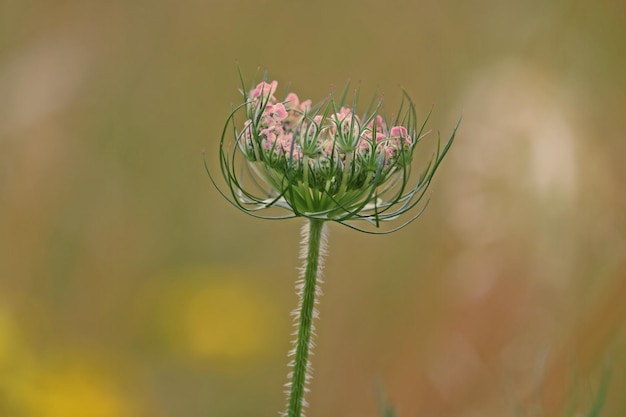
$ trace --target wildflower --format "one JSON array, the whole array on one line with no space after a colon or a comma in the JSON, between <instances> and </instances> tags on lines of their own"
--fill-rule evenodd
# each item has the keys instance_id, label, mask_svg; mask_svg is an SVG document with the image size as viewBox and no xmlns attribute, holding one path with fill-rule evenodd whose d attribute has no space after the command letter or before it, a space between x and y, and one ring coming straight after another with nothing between
<instances>
[{"instance_id":1,"label":"wildflower","mask_svg":"<svg viewBox=\"0 0 626 417\"><path fill-rule=\"evenodd\" d=\"M276 96L278 83L263 81L248 92L243 91L244 102L233 110L224 128L220 144L220 167L228 187L228 192L218 189L232 204L250 215L261 218L305 217L307 221L303 228L301 257L304 261L298 286L300 302L295 312L297 329L291 364L293 371L289 374L287 417L301 417L305 401L306 383L311 377L309 356L314 330L313 320L318 314L315 306L321 280L323 257L326 251L326 221L334 221L368 233L390 233L407 225L420 215L428 201L420 204L436 170L453 142L458 124L442 150L439 145L430 161L412 182L410 173L416 146L425 137L424 128L428 117L418 126L414 104L405 92L402 108L408 103L404 112L399 112L395 119L387 120L384 116L382 101L374 102L360 118L355 105L346 106L346 90L338 102L331 94L328 100L313 107L310 100L301 101L296 94L290 93L280 102ZM359 221L368 222L377 228L384 222L396 220L411 210L417 211L398 226L389 230L370 231L353 224ZM289 213L280 217L259 213L272 208L286 209ZM245 118L240 127L235 115L244 110ZM232 128L234 144L226 139ZM210 180L217 186L209 171Z\"/></svg>"}]
</instances>

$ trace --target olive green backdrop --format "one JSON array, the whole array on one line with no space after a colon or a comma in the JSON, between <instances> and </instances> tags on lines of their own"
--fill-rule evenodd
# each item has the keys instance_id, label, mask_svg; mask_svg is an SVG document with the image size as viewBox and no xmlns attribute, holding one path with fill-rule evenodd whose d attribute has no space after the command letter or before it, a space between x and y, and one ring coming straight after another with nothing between
<instances>
[{"instance_id":1,"label":"olive green backdrop","mask_svg":"<svg viewBox=\"0 0 626 417\"><path fill-rule=\"evenodd\" d=\"M364 98L381 90L392 109L400 98L400 86L410 93L422 118L434 105L431 139L449 134L460 114L464 116L457 140L434 180L431 204L421 220L394 235L373 237L332 224L327 262L308 415L322 417L377 416L375 384L381 383L400 416L486 416L562 414L568 403L590 404L608 359L612 372L604 416L626 414L626 235L626 116L626 5L616 1L320 1L0 1L0 415L15 417L222 417L271 416L283 409L294 296L300 221L271 222L252 219L227 204L211 186L203 166L202 151L214 170L221 129L232 105L240 102L237 62L250 83L258 67L301 96L318 101L350 79L360 83Z\"/></svg>"}]
</instances>

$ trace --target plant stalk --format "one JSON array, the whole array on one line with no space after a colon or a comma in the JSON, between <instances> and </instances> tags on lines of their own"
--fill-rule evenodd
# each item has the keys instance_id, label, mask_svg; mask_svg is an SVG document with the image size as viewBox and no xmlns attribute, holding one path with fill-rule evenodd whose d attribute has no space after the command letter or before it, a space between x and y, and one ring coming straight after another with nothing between
<instances>
[{"instance_id":1,"label":"plant stalk","mask_svg":"<svg viewBox=\"0 0 626 417\"><path fill-rule=\"evenodd\" d=\"M297 337L293 354L294 355L289 394L287 417L301 417L303 407L307 404L304 398L306 381L310 378L309 354L312 344L311 338L314 330L313 321L317 314L315 307L316 301L316 295L320 295L318 284L321 283L321 266L325 249L326 239L324 231L324 220L309 219L308 224L304 225L302 233L302 245L301 256L304 260L304 264L301 270L302 281L299 285L300 304L297 312Z\"/></svg>"}]
</instances>

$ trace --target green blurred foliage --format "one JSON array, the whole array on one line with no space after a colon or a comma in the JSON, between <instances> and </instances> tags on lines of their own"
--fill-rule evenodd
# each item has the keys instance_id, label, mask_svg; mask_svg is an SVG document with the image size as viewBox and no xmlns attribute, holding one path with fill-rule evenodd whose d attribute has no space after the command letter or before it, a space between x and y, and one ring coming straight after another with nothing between
<instances>
[{"instance_id":1,"label":"green blurred foliage","mask_svg":"<svg viewBox=\"0 0 626 417\"><path fill-rule=\"evenodd\" d=\"M596 390L605 358L610 357L613 371L602 415L619 417L625 413L626 363L626 220L624 116L626 104L626 4L612 1L388 1L60 1L0 0L0 414L19 417L232 416L272 415L282 408L290 325L288 312L294 307L299 222L257 222L229 206L210 185L202 164L202 150L214 169L219 136L232 103L239 103L237 62L250 81L258 66L303 97L318 101L349 78L362 82L363 96L382 90L389 103L399 102L401 85L412 95L422 116L435 104L430 127L446 136L461 113L464 117L457 141L434 182L432 203L421 221L392 236L372 237L332 226L311 395L311 416L377 416L375 381L381 378L398 415L499 416L537 407L552 416L564 411L573 380L583 381L588 393Z\"/></svg>"}]
</instances>

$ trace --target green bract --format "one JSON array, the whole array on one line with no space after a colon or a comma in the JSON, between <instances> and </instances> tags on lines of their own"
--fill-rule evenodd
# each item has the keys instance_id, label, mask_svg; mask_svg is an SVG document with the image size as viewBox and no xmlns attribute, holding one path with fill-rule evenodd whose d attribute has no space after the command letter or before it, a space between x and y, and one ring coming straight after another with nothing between
<instances>
[{"instance_id":1,"label":"green bract","mask_svg":"<svg viewBox=\"0 0 626 417\"><path fill-rule=\"evenodd\" d=\"M241 210L255 217L274 219L297 217L337 222L358 230L370 233L388 233L400 229L419 217L428 202L422 200L436 170L453 142L458 123L442 150L439 140L434 154L413 180L411 179L412 161L417 146L425 136L424 130L429 115L418 125L414 104L405 91L397 116L391 121L384 117L382 100L372 100L366 112L359 118L356 107L358 89L351 105L346 104L347 87L338 101L332 94L327 100L315 106L308 100L301 102L296 94L290 92L283 100L276 97L277 82L262 82L247 92L242 80L243 103L235 108L228 118L222 133L219 153L221 170L227 185L227 191L220 189L209 172L212 181L224 197ZM400 225L386 230L374 230L358 226L358 221L364 221L378 229L383 222L399 220ZM289 212L283 215L263 214L269 208L282 208ZM407 219L399 219L403 214L413 212Z\"/></svg>"}]
</instances>

